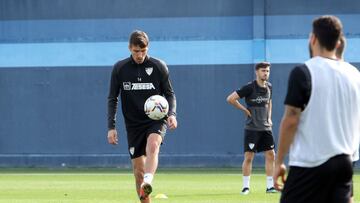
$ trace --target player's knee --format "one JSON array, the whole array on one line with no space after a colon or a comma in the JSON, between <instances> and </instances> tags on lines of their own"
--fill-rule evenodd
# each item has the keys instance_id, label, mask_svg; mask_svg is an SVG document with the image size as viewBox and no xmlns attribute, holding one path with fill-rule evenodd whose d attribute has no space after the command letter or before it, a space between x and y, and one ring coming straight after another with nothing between
<instances>
[{"instance_id":1,"label":"player's knee","mask_svg":"<svg viewBox=\"0 0 360 203\"><path fill-rule=\"evenodd\" d=\"M248 163L252 163L254 157L253 154L249 153L245 153L245 157L244 162Z\"/></svg>"},{"instance_id":2,"label":"player's knee","mask_svg":"<svg viewBox=\"0 0 360 203\"><path fill-rule=\"evenodd\" d=\"M160 144L155 141L150 141L152 142L148 142L147 145L147 155L152 154L157 154L159 151Z\"/></svg>"},{"instance_id":3,"label":"player's knee","mask_svg":"<svg viewBox=\"0 0 360 203\"><path fill-rule=\"evenodd\" d=\"M245 158L244 161L245 163L250 164L252 163L253 159L251 158Z\"/></svg>"},{"instance_id":4,"label":"player's knee","mask_svg":"<svg viewBox=\"0 0 360 203\"><path fill-rule=\"evenodd\" d=\"M274 150L270 150L272 151L268 151L266 154L266 159L269 160L275 160L275 154Z\"/></svg>"}]
</instances>

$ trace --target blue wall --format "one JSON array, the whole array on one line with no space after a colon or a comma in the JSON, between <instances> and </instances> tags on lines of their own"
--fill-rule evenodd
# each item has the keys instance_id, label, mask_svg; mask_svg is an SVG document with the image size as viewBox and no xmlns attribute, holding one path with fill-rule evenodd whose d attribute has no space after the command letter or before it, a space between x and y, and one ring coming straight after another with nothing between
<instances>
[{"instance_id":1,"label":"blue wall","mask_svg":"<svg viewBox=\"0 0 360 203\"><path fill-rule=\"evenodd\" d=\"M168 63L178 102L178 114L179 128L174 131L169 131L161 151L161 166L240 166L242 161L244 116L224 101L227 95L254 78L253 63L264 60L272 62L271 79L274 88L273 97L273 108L274 135L278 134L278 127L283 111L283 103L289 70L308 58L307 39L313 17L325 14L335 14L341 18L348 41L345 58L360 68L360 27L356 25L360 18L360 2L347 0L296 1L278 0L182 0L177 1L155 0L145 5L141 0L60 0L48 1L14 0L0 2L0 166L46 166L57 167L64 163L68 166L130 166L122 117L119 113L117 126L120 136L120 145L115 147L107 144L106 111L108 83L112 66L117 60L128 56L127 43L129 33L135 29L145 30L151 38L150 54L163 59ZM256 161L256 165L262 165L262 155Z\"/></svg>"}]
</instances>

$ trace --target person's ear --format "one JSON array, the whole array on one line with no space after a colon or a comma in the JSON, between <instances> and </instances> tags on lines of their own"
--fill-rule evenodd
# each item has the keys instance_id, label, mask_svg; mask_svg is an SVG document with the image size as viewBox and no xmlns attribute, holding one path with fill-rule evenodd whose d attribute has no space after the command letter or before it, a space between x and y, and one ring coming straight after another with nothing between
<instances>
[{"instance_id":1,"label":"person's ear","mask_svg":"<svg viewBox=\"0 0 360 203\"><path fill-rule=\"evenodd\" d=\"M335 49L338 49L339 48L341 44L340 40L338 40L336 44Z\"/></svg>"},{"instance_id":2,"label":"person's ear","mask_svg":"<svg viewBox=\"0 0 360 203\"><path fill-rule=\"evenodd\" d=\"M311 45L315 45L317 40L316 36L315 36L312 32L310 36L310 41Z\"/></svg>"}]
</instances>

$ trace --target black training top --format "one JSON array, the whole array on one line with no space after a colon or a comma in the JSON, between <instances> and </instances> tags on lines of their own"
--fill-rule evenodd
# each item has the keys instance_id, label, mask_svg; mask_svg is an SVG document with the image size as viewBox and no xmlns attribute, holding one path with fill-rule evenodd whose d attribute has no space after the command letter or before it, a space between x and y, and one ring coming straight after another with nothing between
<instances>
[{"instance_id":1,"label":"black training top","mask_svg":"<svg viewBox=\"0 0 360 203\"><path fill-rule=\"evenodd\" d=\"M288 88L287 93L284 104L300 108L301 108L302 112L308 104L311 92L311 77L310 72L306 65L304 64L302 65L296 66L291 72L289 77L288 84Z\"/></svg>"},{"instance_id":2,"label":"black training top","mask_svg":"<svg viewBox=\"0 0 360 203\"><path fill-rule=\"evenodd\" d=\"M111 75L110 88L108 99L108 129L115 129L115 123L118 100L119 92L120 94L122 111L125 121L126 128L130 129L155 122L146 115L144 111L144 103L151 95L161 95L165 97L169 104L169 111L168 115L176 115L176 98L170 81L168 68L164 62L155 58L147 56L142 64L138 64L130 57L120 61L115 64Z\"/></svg>"},{"instance_id":3,"label":"black training top","mask_svg":"<svg viewBox=\"0 0 360 203\"><path fill-rule=\"evenodd\" d=\"M269 116L269 104L272 97L272 88L271 84L267 82L265 87L261 87L257 84L256 79L236 91L239 97L241 98L245 97L245 100L247 107L252 116L247 118L246 125L245 129L249 130L262 131L267 131L272 129Z\"/></svg>"}]
</instances>

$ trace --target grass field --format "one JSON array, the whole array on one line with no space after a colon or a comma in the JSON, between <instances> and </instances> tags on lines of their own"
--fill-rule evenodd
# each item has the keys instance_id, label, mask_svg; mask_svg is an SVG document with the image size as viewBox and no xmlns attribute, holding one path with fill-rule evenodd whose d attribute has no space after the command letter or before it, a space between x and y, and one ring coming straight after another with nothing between
<instances>
[{"instance_id":1,"label":"grass field","mask_svg":"<svg viewBox=\"0 0 360 203\"><path fill-rule=\"evenodd\" d=\"M88 170L70 169L58 171L50 170L0 170L0 203L116 203L138 203L134 188L134 183L133 176L129 170ZM265 176L261 171L257 171L251 178L251 193L246 196L239 195L242 185L242 178L239 171L232 169L183 169L173 170L160 170L156 176L153 184L154 188L153 195L161 193L168 195L168 199L153 199L152 203L238 203L242 202L247 203L274 203L279 201L279 194L265 194ZM358 203L360 198L360 174L358 171L354 178L355 186L355 197Z\"/></svg>"}]
</instances>

